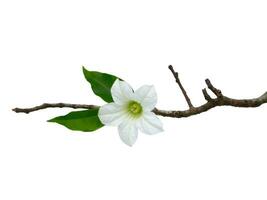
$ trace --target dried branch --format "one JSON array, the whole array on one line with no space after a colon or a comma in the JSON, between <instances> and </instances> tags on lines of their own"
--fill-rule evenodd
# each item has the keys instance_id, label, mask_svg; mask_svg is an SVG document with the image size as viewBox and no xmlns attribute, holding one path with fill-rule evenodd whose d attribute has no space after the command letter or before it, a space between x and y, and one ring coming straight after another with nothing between
<instances>
[{"instance_id":1,"label":"dried branch","mask_svg":"<svg viewBox=\"0 0 267 200\"><path fill-rule=\"evenodd\" d=\"M154 109L154 113L161 116L168 117L177 118L190 117L190 116L199 114L207 111L215 107L220 106L227 106L248 108L251 107L258 107L262 105L263 104L267 103L267 92L261 96L257 98L251 99L234 99L224 96L220 98L212 99L208 100L207 103L204 104L198 107L195 107L192 109L181 111L169 111Z\"/></svg>"},{"instance_id":2,"label":"dried branch","mask_svg":"<svg viewBox=\"0 0 267 200\"><path fill-rule=\"evenodd\" d=\"M223 96L221 90L218 89L213 86L209 79L206 79L205 81L209 89L219 98Z\"/></svg>"},{"instance_id":3,"label":"dried branch","mask_svg":"<svg viewBox=\"0 0 267 200\"><path fill-rule=\"evenodd\" d=\"M183 94L189 107L189 109L195 108L194 107L191 102L190 98L188 96L186 91L181 83L180 79L179 78L179 74L176 72L175 71L172 66L171 64L169 67L169 68L173 75L175 79Z\"/></svg>"},{"instance_id":4,"label":"dried branch","mask_svg":"<svg viewBox=\"0 0 267 200\"><path fill-rule=\"evenodd\" d=\"M44 103L44 104L30 108L16 108L12 109L14 112L19 113L24 113L28 114L32 112L44 109L51 108L65 108L82 109L90 109L97 108L99 107L94 105L78 104L60 103Z\"/></svg>"},{"instance_id":5,"label":"dried branch","mask_svg":"<svg viewBox=\"0 0 267 200\"><path fill-rule=\"evenodd\" d=\"M212 99L208 93L205 87L202 91L203 94L205 99L208 101L211 101Z\"/></svg>"},{"instance_id":6,"label":"dried branch","mask_svg":"<svg viewBox=\"0 0 267 200\"><path fill-rule=\"evenodd\" d=\"M157 115L165 117L180 118L187 117L199 114L207 111L215 107L220 106L224 106L241 107L245 108L254 107L258 107L263 104L267 103L267 92L257 98L251 99L235 99L224 96L220 90L213 86L213 85L209 79L205 80L207 86L209 90L213 92L217 97L212 99L208 93L206 88L202 90L203 95L207 102L199 107L194 107L191 102L188 96L179 79L177 71L176 73L171 65L169 68L173 74L177 83L182 91L185 98L188 104L189 108L188 110L180 111L173 110L173 111L160 110L156 108L152 111ZM100 107L95 105L79 104L57 103L44 103L42 105L30 108L14 108L13 111L17 113L25 113L27 114L36 111L49 108L57 108L90 109L96 108Z\"/></svg>"}]
</instances>

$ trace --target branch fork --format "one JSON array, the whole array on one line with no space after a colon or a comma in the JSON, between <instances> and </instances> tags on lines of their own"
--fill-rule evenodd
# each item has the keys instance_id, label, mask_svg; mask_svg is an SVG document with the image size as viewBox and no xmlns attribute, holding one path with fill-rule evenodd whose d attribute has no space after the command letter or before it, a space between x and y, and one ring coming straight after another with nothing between
<instances>
[{"instance_id":1,"label":"branch fork","mask_svg":"<svg viewBox=\"0 0 267 200\"><path fill-rule=\"evenodd\" d=\"M185 99L187 103L189 108L186 110L174 110L168 111L155 108L153 112L157 115L165 117L179 118L193 116L207 111L215 107L220 106L224 106L241 107L245 108L254 107L258 107L263 104L267 103L267 91L259 97L252 99L235 99L224 96L221 90L214 87L210 80L206 78L205 82L208 88L202 89L203 96L207 102L200 106L194 107L189 97L180 80L178 72L176 72L170 64L169 68ZM92 109L100 107L95 105L81 104L57 103L45 103L31 108L17 108L11 109L17 113L24 113L28 114L32 112L49 108L62 108L85 109ZM209 94L207 89L208 89L217 97L212 98Z\"/></svg>"}]
</instances>

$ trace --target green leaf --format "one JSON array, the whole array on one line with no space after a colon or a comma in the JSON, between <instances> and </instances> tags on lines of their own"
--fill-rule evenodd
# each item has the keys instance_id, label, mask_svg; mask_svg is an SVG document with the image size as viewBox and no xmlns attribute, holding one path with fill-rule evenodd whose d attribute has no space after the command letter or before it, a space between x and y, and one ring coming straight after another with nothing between
<instances>
[{"instance_id":1,"label":"green leaf","mask_svg":"<svg viewBox=\"0 0 267 200\"><path fill-rule=\"evenodd\" d=\"M93 71L89 71L83 67L83 72L86 79L91 85L93 92L98 96L100 97L105 101L109 103L114 101L113 100L111 93L111 88L113 84L118 78L116 76L104 73Z\"/></svg>"},{"instance_id":2,"label":"green leaf","mask_svg":"<svg viewBox=\"0 0 267 200\"><path fill-rule=\"evenodd\" d=\"M99 107L95 109L86 110L82 111L78 111L72 112L64 116L60 116L52 119L47 122L54 122L62 125L72 130L79 131L89 132L94 131L104 126L99 119L98 114Z\"/></svg>"}]
</instances>

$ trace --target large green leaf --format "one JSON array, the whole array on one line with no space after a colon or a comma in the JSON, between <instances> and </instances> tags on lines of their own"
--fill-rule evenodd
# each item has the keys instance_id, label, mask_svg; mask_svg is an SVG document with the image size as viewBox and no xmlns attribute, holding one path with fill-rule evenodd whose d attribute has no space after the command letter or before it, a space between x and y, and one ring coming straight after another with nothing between
<instances>
[{"instance_id":1,"label":"large green leaf","mask_svg":"<svg viewBox=\"0 0 267 200\"><path fill-rule=\"evenodd\" d=\"M72 130L88 132L94 131L104 126L99 119L98 114L99 107L95 109L86 110L82 111L78 111L72 112L64 116L60 116L52 119L47 122L54 122L62 125Z\"/></svg>"},{"instance_id":2,"label":"large green leaf","mask_svg":"<svg viewBox=\"0 0 267 200\"><path fill-rule=\"evenodd\" d=\"M113 100L111 93L111 88L114 82L118 79L116 76L104 73L93 71L89 71L83 67L83 72L86 79L91 85L93 92L98 96L100 97L105 101L109 103L114 101Z\"/></svg>"}]
</instances>

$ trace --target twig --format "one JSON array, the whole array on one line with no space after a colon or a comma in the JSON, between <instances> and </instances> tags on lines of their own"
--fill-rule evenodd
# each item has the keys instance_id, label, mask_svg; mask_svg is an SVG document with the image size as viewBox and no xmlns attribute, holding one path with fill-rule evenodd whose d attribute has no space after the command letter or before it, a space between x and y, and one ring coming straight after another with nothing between
<instances>
[{"instance_id":1,"label":"twig","mask_svg":"<svg viewBox=\"0 0 267 200\"><path fill-rule=\"evenodd\" d=\"M191 102L190 98L188 96L186 91L181 83L180 79L179 78L179 74L176 72L175 71L173 67L172 66L171 64L169 67L169 68L173 75L183 94L190 109L194 108L194 107Z\"/></svg>"},{"instance_id":2,"label":"twig","mask_svg":"<svg viewBox=\"0 0 267 200\"><path fill-rule=\"evenodd\" d=\"M203 94L205 99L208 101L212 101L212 99L208 93L205 87L202 91Z\"/></svg>"},{"instance_id":3,"label":"twig","mask_svg":"<svg viewBox=\"0 0 267 200\"><path fill-rule=\"evenodd\" d=\"M263 104L267 103L267 92L257 98L251 99L235 99L224 96L220 90L214 87L210 80L208 79L205 80L207 86L216 96L216 98L211 98L206 89L201 90L204 96L207 101L206 103L198 107L193 107L190 100L185 91L178 77L178 73L174 71L173 67L169 65L169 68L172 72L174 76L176 81L181 89L185 97L188 104L189 108L188 110L178 111L174 110L172 111L160 110L156 108L152 111L157 115L165 117L180 118L187 117L199 114L207 111L215 107L222 106L242 107L245 108L254 107L258 107ZM58 108L91 109L100 107L95 105L79 104L57 103L44 103L44 104L30 108L14 108L13 111L17 113L25 113L27 114L36 111L49 108Z\"/></svg>"},{"instance_id":4,"label":"twig","mask_svg":"<svg viewBox=\"0 0 267 200\"><path fill-rule=\"evenodd\" d=\"M32 112L44 109L51 108L67 108L80 109L78 108L85 109L90 109L97 108L99 107L94 105L78 104L60 103L44 103L44 104L30 108L17 108L11 109L15 112L18 113L24 113L28 114Z\"/></svg>"},{"instance_id":5,"label":"twig","mask_svg":"<svg viewBox=\"0 0 267 200\"><path fill-rule=\"evenodd\" d=\"M219 98L223 97L221 90L218 89L214 87L209 79L206 79L205 81L209 89Z\"/></svg>"}]
</instances>

